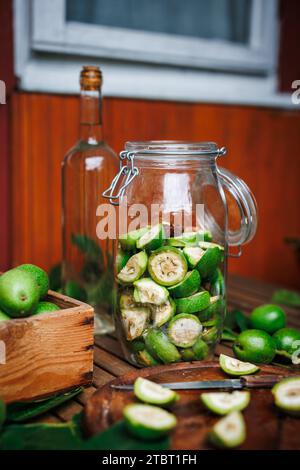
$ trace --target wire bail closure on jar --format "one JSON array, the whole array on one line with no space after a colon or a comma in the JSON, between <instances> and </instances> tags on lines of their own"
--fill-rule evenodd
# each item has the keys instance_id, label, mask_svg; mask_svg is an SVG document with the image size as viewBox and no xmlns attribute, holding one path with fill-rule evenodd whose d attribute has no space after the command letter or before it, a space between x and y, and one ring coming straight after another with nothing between
<instances>
[{"instance_id":1,"label":"wire bail closure on jar","mask_svg":"<svg viewBox=\"0 0 300 470\"><path fill-rule=\"evenodd\" d=\"M102 197L109 199L110 203L115 206L119 206L121 200L123 196L126 189L134 179L139 173L138 168L134 166L134 152L123 151L119 154L120 164L120 169L118 173L114 178L109 188L102 193ZM125 177L125 181L121 185L117 193L115 195L115 191L122 177ZM123 164L123 163L126 159L128 161Z\"/></svg>"},{"instance_id":2,"label":"wire bail closure on jar","mask_svg":"<svg viewBox=\"0 0 300 470\"><path fill-rule=\"evenodd\" d=\"M119 206L121 200L124 194L126 189L134 179L139 173L138 168L134 165L134 161L135 155L139 153L139 151L131 151L125 150L119 153L120 165L120 169L117 175L113 179L109 188L105 190L102 194L103 198L109 199L110 203L115 206ZM199 151L184 150L182 151L176 150L173 154L180 155L198 155ZM216 157L223 156L227 155L227 149L223 147L213 152ZM122 177L126 177L124 182L121 185L118 191L115 193L117 187ZM142 154L143 153L152 153L152 151L143 150ZM168 151L168 154L173 153L173 152ZM165 152L161 151L159 152L162 154ZM122 163L126 160L125 164Z\"/></svg>"},{"instance_id":3,"label":"wire bail closure on jar","mask_svg":"<svg viewBox=\"0 0 300 470\"><path fill-rule=\"evenodd\" d=\"M113 206L119 206L126 189L139 174L139 170L135 164L135 156L142 155L149 155L158 154L162 156L167 155L193 156L208 155L215 158L226 155L227 151L226 147L218 148L216 144L212 147L200 148L182 148L181 143L175 148L171 146L173 142L161 141L154 141L152 149L147 143L142 143L142 148L135 148L122 151L119 155L120 163L120 167L119 171L112 181L108 189L103 192L102 196L110 201ZM241 224L239 230L228 230L226 236L229 247L238 247L237 253L228 253L227 256L237 258L241 256L242 252L242 245L251 241L255 234L257 226L257 207L255 199L252 193L245 182L225 169L218 167L218 175L221 187L229 192L236 202L240 212ZM226 199L225 194L223 191L224 203L226 206Z\"/></svg>"}]
</instances>

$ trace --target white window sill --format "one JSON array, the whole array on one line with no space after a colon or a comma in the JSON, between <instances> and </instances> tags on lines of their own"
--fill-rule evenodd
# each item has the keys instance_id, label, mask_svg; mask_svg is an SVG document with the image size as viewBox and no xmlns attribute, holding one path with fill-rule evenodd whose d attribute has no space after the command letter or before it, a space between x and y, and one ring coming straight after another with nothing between
<instances>
[{"instance_id":1,"label":"white window sill","mask_svg":"<svg viewBox=\"0 0 300 470\"><path fill-rule=\"evenodd\" d=\"M273 76L267 77L246 76L230 74L205 72L166 67L158 67L147 65L125 64L121 62L111 63L103 60L99 63L104 75L103 95L107 96L143 99L212 103L245 105L299 110L299 106L292 103L292 88L290 93L282 94L276 93L276 81ZM20 88L25 91L50 93L75 94L79 93L79 73L83 62L88 64L90 61L86 59L82 60L46 59L40 58L29 60L24 67L20 79ZM94 65L98 62L93 60Z\"/></svg>"}]
</instances>

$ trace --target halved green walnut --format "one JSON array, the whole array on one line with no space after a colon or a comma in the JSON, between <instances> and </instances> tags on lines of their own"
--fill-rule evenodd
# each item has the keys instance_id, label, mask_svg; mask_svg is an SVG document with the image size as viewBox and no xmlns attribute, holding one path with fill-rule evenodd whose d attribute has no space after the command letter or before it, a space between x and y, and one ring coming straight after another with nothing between
<instances>
[{"instance_id":1,"label":"halved green walnut","mask_svg":"<svg viewBox=\"0 0 300 470\"><path fill-rule=\"evenodd\" d=\"M244 419L242 415L239 411L234 411L228 415L217 422L212 429L208 436L211 443L215 446L219 448L229 448L227 449L235 448L243 444L246 438L246 427Z\"/></svg>"},{"instance_id":2,"label":"halved green walnut","mask_svg":"<svg viewBox=\"0 0 300 470\"><path fill-rule=\"evenodd\" d=\"M152 251L157 249L163 245L164 239L165 238L163 225L161 224L157 224L146 231L136 243L137 249L143 249Z\"/></svg>"},{"instance_id":3,"label":"halved green walnut","mask_svg":"<svg viewBox=\"0 0 300 470\"><path fill-rule=\"evenodd\" d=\"M159 363L153 356L152 358L151 354L145 349L142 350L137 352L135 356L136 356L137 361L141 364L147 367L149 367L154 366L159 364Z\"/></svg>"},{"instance_id":4,"label":"halved green walnut","mask_svg":"<svg viewBox=\"0 0 300 470\"><path fill-rule=\"evenodd\" d=\"M142 335L146 329L150 315L150 309L147 307L131 307L133 308L125 309L121 310L121 317L126 338L128 341L132 341L142 336Z\"/></svg>"},{"instance_id":5,"label":"halved green walnut","mask_svg":"<svg viewBox=\"0 0 300 470\"><path fill-rule=\"evenodd\" d=\"M259 369L260 368L255 365L250 363L239 361L238 359L227 356L223 354L221 354L219 358L219 364L223 371L229 375L236 376L242 376L256 373Z\"/></svg>"},{"instance_id":6,"label":"halved green walnut","mask_svg":"<svg viewBox=\"0 0 300 470\"><path fill-rule=\"evenodd\" d=\"M194 231L192 232L184 232L182 235L171 238L167 240L167 244L173 246L182 248L189 247L199 247L199 242L203 241L207 241L208 242L212 240L210 232L206 231Z\"/></svg>"},{"instance_id":7,"label":"halved green walnut","mask_svg":"<svg viewBox=\"0 0 300 470\"><path fill-rule=\"evenodd\" d=\"M198 241L212 242L213 239L212 234L209 230L199 230L197 233L198 237Z\"/></svg>"},{"instance_id":8,"label":"halved green walnut","mask_svg":"<svg viewBox=\"0 0 300 470\"><path fill-rule=\"evenodd\" d=\"M148 269L151 276L154 281L161 285L166 286L172 286L181 282L184 278L187 272L187 264L186 260L184 256L180 250L174 247L168 246L163 246L151 254L149 258L148 265Z\"/></svg>"},{"instance_id":9,"label":"halved green walnut","mask_svg":"<svg viewBox=\"0 0 300 470\"><path fill-rule=\"evenodd\" d=\"M134 435L145 440L155 440L165 435L175 427L177 423L176 417L169 412L156 406L141 404L130 404L125 407L123 412L125 423L129 431Z\"/></svg>"},{"instance_id":10,"label":"halved green walnut","mask_svg":"<svg viewBox=\"0 0 300 470\"><path fill-rule=\"evenodd\" d=\"M220 335L220 333L219 329L215 326L208 328L204 328L202 335L202 339L208 344L212 344L215 343Z\"/></svg>"},{"instance_id":11,"label":"halved green walnut","mask_svg":"<svg viewBox=\"0 0 300 470\"><path fill-rule=\"evenodd\" d=\"M180 247L191 246L197 246L198 241L198 233L196 232L185 232L180 235L173 238L174 242L178 242L180 244L176 245Z\"/></svg>"},{"instance_id":12,"label":"halved green walnut","mask_svg":"<svg viewBox=\"0 0 300 470\"><path fill-rule=\"evenodd\" d=\"M136 244L137 242L141 237L143 235L147 232L148 228L149 227L145 227L130 232L126 234L121 235L119 239L119 242L121 246L124 251L130 251L135 249L136 248Z\"/></svg>"},{"instance_id":13,"label":"halved green walnut","mask_svg":"<svg viewBox=\"0 0 300 470\"><path fill-rule=\"evenodd\" d=\"M163 331L155 328L152 328L146 332L144 336L146 348L150 354L154 357L160 359L164 363L171 363L180 361L181 357L176 347L170 341Z\"/></svg>"},{"instance_id":14,"label":"halved green walnut","mask_svg":"<svg viewBox=\"0 0 300 470\"><path fill-rule=\"evenodd\" d=\"M198 317L202 323L210 320L216 315L220 314L221 312L222 304L221 300L219 296L214 296L216 297L210 297L210 305L204 310L200 312L199 311Z\"/></svg>"},{"instance_id":15,"label":"halved green walnut","mask_svg":"<svg viewBox=\"0 0 300 470\"><path fill-rule=\"evenodd\" d=\"M168 238L170 239L166 239L166 245L175 247L180 248L184 248L186 245L186 243L182 240L174 238Z\"/></svg>"},{"instance_id":16,"label":"halved green walnut","mask_svg":"<svg viewBox=\"0 0 300 470\"><path fill-rule=\"evenodd\" d=\"M153 306L151 307L153 323L153 326L158 327L160 327L166 323L172 318L175 313L176 309L176 306L172 298L168 298L166 302L161 305L157 306Z\"/></svg>"},{"instance_id":17,"label":"halved green walnut","mask_svg":"<svg viewBox=\"0 0 300 470\"><path fill-rule=\"evenodd\" d=\"M179 237L175 237L173 238L181 239L188 243L192 243L197 242L197 237L198 233L194 231L190 231L192 232L183 232Z\"/></svg>"},{"instance_id":18,"label":"halved green walnut","mask_svg":"<svg viewBox=\"0 0 300 470\"><path fill-rule=\"evenodd\" d=\"M125 267L127 263L130 258L130 254L129 252L125 252L120 248L119 248L117 253L116 260L116 265L117 273L118 273Z\"/></svg>"},{"instance_id":19,"label":"halved green walnut","mask_svg":"<svg viewBox=\"0 0 300 470\"><path fill-rule=\"evenodd\" d=\"M126 291L121 294L120 297L119 303L120 305L120 309L128 309L136 306L133 295L133 289L126 289Z\"/></svg>"},{"instance_id":20,"label":"halved green walnut","mask_svg":"<svg viewBox=\"0 0 300 470\"><path fill-rule=\"evenodd\" d=\"M250 401L250 393L247 391L235 391L231 393L222 392L208 393L202 393L200 398L205 407L211 411L219 415L225 415L230 413L234 411L241 411L249 405Z\"/></svg>"},{"instance_id":21,"label":"halved green walnut","mask_svg":"<svg viewBox=\"0 0 300 470\"><path fill-rule=\"evenodd\" d=\"M208 356L209 352L209 349L206 343L200 338L198 338L194 345L191 348L183 349L182 348L181 355L184 361L200 361L204 359Z\"/></svg>"},{"instance_id":22,"label":"halved green walnut","mask_svg":"<svg viewBox=\"0 0 300 470\"><path fill-rule=\"evenodd\" d=\"M174 391L169 389L149 380L140 377L135 380L134 386L134 393L138 399L146 403L155 405L166 406L171 404L178 400L179 398L178 394Z\"/></svg>"},{"instance_id":23,"label":"halved green walnut","mask_svg":"<svg viewBox=\"0 0 300 470\"><path fill-rule=\"evenodd\" d=\"M174 299L176 305L176 309L177 313L196 313L201 311L207 308L210 304L210 296L208 291L201 291L191 296L183 298Z\"/></svg>"},{"instance_id":24,"label":"halved green walnut","mask_svg":"<svg viewBox=\"0 0 300 470\"><path fill-rule=\"evenodd\" d=\"M132 284L140 278L144 273L147 267L148 258L145 252L142 251L130 257L125 266L120 272L117 276L118 281L125 285Z\"/></svg>"},{"instance_id":25,"label":"halved green walnut","mask_svg":"<svg viewBox=\"0 0 300 470\"><path fill-rule=\"evenodd\" d=\"M217 269L210 280L210 292L211 296L224 296L225 294L225 284L223 275L220 269Z\"/></svg>"},{"instance_id":26,"label":"halved green walnut","mask_svg":"<svg viewBox=\"0 0 300 470\"><path fill-rule=\"evenodd\" d=\"M171 321L168 327L168 336L171 342L177 346L183 348L190 348L195 344L201 333L203 328L198 318L194 315L182 313L183 314L176 315Z\"/></svg>"},{"instance_id":27,"label":"halved green walnut","mask_svg":"<svg viewBox=\"0 0 300 470\"><path fill-rule=\"evenodd\" d=\"M212 242L204 241L200 241L199 243L199 247L204 250L206 250L210 248L218 247L221 251L224 251L224 247L223 246Z\"/></svg>"},{"instance_id":28,"label":"halved green walnut","mask_svg":"<svg viewBox=\"0 0 300 470\"><path fill-rule=\"evenodd\" d=\"M183 253L187 261L190 268L195 268L200 260L205 251L203 250L199 247L186 247L183 249Z\"/></svg>"},{"instance_id":29,"label":"halved green walnut","mask_svg":"<svg viewBox=\"0 0 300 470\"><path fill-rule=\"evenodd\" d=\"M184 278L180 283L173 286L169 287L169 291L172 296L178 298L186 297L192 295L197 292L200 286L201 282L201 278L199 273L197 270L193 270L188 272Z\"/></svg>"},{"instance_id":30,"label":"halved green walnut","mask_svg":"<svg viewBox=\"0 0 300 470\"><path fill-rule=\"evenodd\" d=\"M168 290L164 287L157 284L150 278L144 278L134 282L134 298L135 302L156 305L158 306L164 304L167 300L169 296Z\"/></svg>"},{"instance_id":31,"label":"halved green walnut","mask_svg":"<svg viewBox=\"0 0 300 470\"><path fill-rule=\"evenodd\" d=\"M272 394L274 395L275 401L276 406L286 413L292 415L296 416L300 416L300 377L293 378L288 378L283 380L274 386L272 390Z\"/></svg>"},{"instance_id":32,"label":"halved green walnut","mask_svg":"<svg viewBox=\"0 0 300 470\"><path fill-rule=\"evenodd\" d=\"M209 248L204 251L196 267L200 274L202 279L206 280L207 279L211 279L219 265L221 261L222 257L222 252L219 247L215 246L217 247Z\"/></svg>"}]
</instances>

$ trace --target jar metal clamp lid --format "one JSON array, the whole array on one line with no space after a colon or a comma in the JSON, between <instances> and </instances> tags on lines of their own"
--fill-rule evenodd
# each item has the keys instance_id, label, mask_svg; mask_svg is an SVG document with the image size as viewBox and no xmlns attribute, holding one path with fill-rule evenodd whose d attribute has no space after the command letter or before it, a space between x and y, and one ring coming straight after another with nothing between
<instances>
[{"instance_id":1,"label":"jar metal clamp lid","mask_svg":"<svg viewBox=\"0 0 300 470\"><path fill-rule=\"evenodd\" d=\"M171 141L151 141L147 142L127 142L126 149L119 154L120 162L120 166L119 171L112 181L108 189L103 192L102 196L108 199L112 205L118 206L124 195L127 188L139 174L139 170L136 164L135 158L142 158L146 156L152 156L156 158L163 158L167 155L183 159L186 157L192 158L203 157L210 157L215 160L220 156L226 155L227 151L225 147L219 148L215 143L207 142L195 143ZM229 247L238 247L238 254L231 254L228 256L239 257L242 253L241 246L251 241L256 233L258 217L256 200L251 191L244 181L227 170L217 166L217 172L222 192L222 196L226 205L225 191L231 195L235 202L239 211L240 223L239 229L235 230L229 228L227 232L227 242ZM207 216L208 222L215 232L222 230L212 216L208 212Z\"/></svg>"}]
</instances>

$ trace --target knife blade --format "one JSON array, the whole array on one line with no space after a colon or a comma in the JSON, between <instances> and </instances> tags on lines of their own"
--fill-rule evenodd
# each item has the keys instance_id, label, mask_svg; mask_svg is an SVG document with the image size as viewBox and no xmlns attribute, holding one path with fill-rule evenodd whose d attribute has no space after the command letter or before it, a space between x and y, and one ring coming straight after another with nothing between
<instances>
[{"instance_id":1,"label":"knife blade","mask_svg":"<svg viewBox=\"0 0 300 470\"><path fill-rule=\"evenodd\" d=\"M175 390L189 390L212 389L242 389L243 385L240 379L228 379L226 380L216 380L202 381L184 382L164 383L160 383L159 385ZM128 391L133 390L133 385L130 384L126 385L119 385L111 384L111 388L118 390L126 390Z\"/></svg>"},{"instance_id":2,"label":"knife blade","mask_svg":"<svg viewBox=\"0 0 300 470\"><path fill-rule=\"evenodd\" d=\"M217 389L222 389L241 390L245 388L270 388L284 378L283 376L269 375L264 376L245 376L235 379L213 380L199 381L164 383L160 383L159 385L175 390L194 390ZM132 391L134 387L133 384L111 384L110 387L116 390Z\"/></svg>"}]
</instances>

